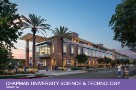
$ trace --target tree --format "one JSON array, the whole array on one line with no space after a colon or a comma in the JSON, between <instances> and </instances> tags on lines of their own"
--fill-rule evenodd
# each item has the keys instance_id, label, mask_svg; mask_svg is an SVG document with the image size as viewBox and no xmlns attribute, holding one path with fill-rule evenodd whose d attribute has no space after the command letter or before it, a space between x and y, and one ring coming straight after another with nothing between
<instances>
[{"instance_id":1,"label":"tree","mask_svg":"<svg viewBox=\"0 0 136 90\"><path fill-rule=\"evenodd\" d=\"M104 58L100 58L97 60L99 64L99 69L102 65L100 64L104 63Z\"/></svg>"},{"instance_id":2,"label":"tree","mask_svg":"<svg viewBox=\"0 0 136 90\"><path fill-rule=\"evenodd\" d=\"M134 61L134 66L136 63L136 58Z\"/></svg>"},{"instance_id":3,"label":"tree","mask_svg":"<svg viewBox=\"0 0 136 90\"><path fill-rule=\"evenodd\" d=\"M79 54L79 56L78 54L76 58L78 62L79 63L85 63L88 59L88 57L84 54Z\"/></svg>"},{"instance_id":4,"label":"tree","mask_svg":"<svg viewBox=\"0 0 136 90\"><path fill-rule=\"evenodd\" d=\"M61 42L62 52L61 50L62 54L61 52L62 56L62 68L64 68L64 66L63 61L64 63L63 56L63 38L68 37L70 37L70 33L72 32L68 31L68 28L63 26L58 27L60 28L55 28L55 30L53 30L54 36L57 36L55 37L60 38Z\"/></svg>"},{"instance_id":5,"label":"tree","mask_svg":"<svg viewBox=\"0 0 136 90\"><path fill-rule=\"evenodd\" d=\"M10 51L4 47L0 47L0 74L4 74L4 70L7 69L8 69L8 65L9 63L8 62L12 60L11 56L10 55Z\"/></svg>"},{"instance_id":6,"label":"tree","mask_svg":"<svg viewBox=\"0 0 136 90\"><path fill-rule=\"evenodd\" d=\"M105 59L101 58L97 60L99 64L103 63L105 61L103 60Z\"/></svg>"},{"instance_id":7,"label":"tree","mask_svg":"<svg viewBox=\"0 0 136 90\"><path fill-rule=\"evenodd\" d=\"M129 64L129 60L122 60L122 63L126 65L127 64Z\"/></svg>"},{"instance_id":8,"label":"tree","mask_svg":"<svg viewBox=\"0 0 136 90\"><path fill-rule=\"evenodd\" d=\"M122 64L122 60L118 59L117 60L117 64Z\"/></svg>"},{"instance_id":9,"label":"tree","mask_svg":"<svg viewBox=\"0 0 136 90\"><path fill-rule=\"evenodd\" d=\"M8 0L0 0L0 72L2 72L3 73L6 68L7 70L8 62L8 61L12 59L10 53L11 55L11 49L16 47L13 45L15 44L12 44L17 42L17 40L21 34L20 30L19 32L20 27L18 26L19 22L17 25L15 21L20 18L19 14L16 14L17 9L16 6L17 6L16 4L11 2Z\"/></svg>"},{"instance_id":10,"label":"tree","mask_svg":"<svg viewBox=\"0 0 136 90\"><path fill-rule=\"evenodd\" d=\"M7 64L7 63L10 59L9 53L8 50L3 47L0 47L0 64Z\"/></svg>"},{"instance_id":11,"label":"tree","mask_svg":"<svg viewBox=\"0 0 136 90\"><path fill-rule=\"evenodd\" d=\"M111 62L111 59L106 57L105 55L104 59L104 63L105 61L106 65Z\"/></svg>"},{"instance_id":12,"label":"tree","mask_svg":"<svg viewBox=\"0 0 136 90\"><path fill-rule=\"evenodd\" d=\"M117 65L117 60L113 60L110 62L112 67L115 67L116 63Z\"/></svg>"},{"instance_id":13,"label":"tree","mask_svg":"<svg viewBox=\"0 0 136 90\"><path fill-rule=\"evenodd\" d=\"M2 47L1 49L5 48L4 49L4 51L7 50L11 50L12 46L13 47L15 48L13 43L15 42L16 44L17 40L21 34L21 32L19 32L20 27L18 27L18 26L15 22L15 20L19 19L19 14L16 14L17 9L16 6L18 6L14 3L8 1L10 0L1 0L0 3L0 47ZM2 49L1 51L3 51Z\"/></svg>"},{"instance_id":14,"label":"tree","mask_svg":"<svg viewBox=\"0 0 136 90\"><path fill-rule=\"evenodd\" d=\"M116 40L122 43L122 47L126 46L131 50L136 52L136 0L123 0L121 4L118 4L115 10L115 14L113 14L109 23L109 24L112 28L113 29L115 34L114 36L114 40Z\"/></svg>"},{"instance_id":15,"label":"tree","mask_svg":"<svg viewBox=\"0 0 136 90\"><path fill-rule=\"evenodd\" d=\"M31 30L33 34L33 50L32 54L33 62L33 68L35 65L35 35L37 32L41 32L44 36L44 33L40 31L44 31L46 34L46 30L49 30L50 26L49 24L44 24L43 22L47 20L41 19L40 15L38 18L38 16L33 14L29 14L29 18L26 18L26 17L22 15L21 18L21 25L22 29L21 27L22 30L27 28L31 28Z\"/></svg>"}]
</instances>

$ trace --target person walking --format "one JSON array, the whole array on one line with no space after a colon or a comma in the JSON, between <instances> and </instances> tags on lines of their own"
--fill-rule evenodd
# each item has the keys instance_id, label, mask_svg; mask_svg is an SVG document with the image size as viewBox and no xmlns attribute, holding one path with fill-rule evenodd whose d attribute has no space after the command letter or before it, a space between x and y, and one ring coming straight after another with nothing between
<instances>
[{"instance_id":1,"label":"person walking","mask_svg":"<svg viewBox=\"0 0 136 90\"><path fill-rule=\"evenodd\" d=\"M45 67L46 71L48 71L48 66Z\"/></svg>"},{"instance_id":2,"label":"person walking","mask_svg":"<svg viewBox=\"0 0 136 90\"><path fill-rule=\"evenodd\" d=\"M121 76L123 79L125 76L125 68L124 70L125 66L126 65L122 65L121 70L122 74L121 72L122 75Z\"/></svg>"},{"instance_id":3,"label":"person walking","mask_svg":"<svg viewBox=\"0 0 136 90\"><path fill-rule=\"evenodd\" d=\"M15 69L16 75L18 72L18 67L19 66L15 65Z\"/></svg>"},{"instance_id":4,"label":"person walking","mask_svg":"<svg viewBox=\"0 0 136 90\"><path fill-rule=\"evenodd\" d=\"M24 66L24 72L26 75L27 71L27 66Z\"/></svg>"},{"instance_id":5,"label":"person walking","mask_svg":"<svg viewBox=\"0 0 136 90\"><path fill-rule=\"evenodd\" d=\"M122 66L119 64L117 67L118 70L117 71L118 77L121 77L122 75Z\"/></svg>"},{"instance_id":6,"label":"person walking","mask_svg":"<svg viewBox=\"0 0 136 90\"><path fill-rule=\"evenodd\" d=\"M124 68L125 78L129 78L129 68L127 66Z\"/></svg>"}]
</instances>

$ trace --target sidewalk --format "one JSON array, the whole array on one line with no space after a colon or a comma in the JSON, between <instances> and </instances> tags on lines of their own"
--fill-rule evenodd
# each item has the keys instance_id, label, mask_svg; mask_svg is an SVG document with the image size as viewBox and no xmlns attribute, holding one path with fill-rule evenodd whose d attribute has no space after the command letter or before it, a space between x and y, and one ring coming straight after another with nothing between
<instances>
[{"instance_id":1,"label":"sidewalk","mask_svg":"<svg viewBox=\"0 0 136 90\"><path fill-rule=\"evenodd\" d=\"M131 79L136 79L136 75L135 75L131 77L128 78Z\"/></svg>"},{"instance_id":2,"label":"sidewalk","mask_svg":"<svg viewBox=\"0 0 136 90\"><path fill-rule=\"evenodd\" d=\"M86 73L86 71L79 70L73 71L56 71L48 70L50 71L43 70L39 70L37 74L42 74L54 76L58 76L71 74L84 73Z\"/></svg>"}]
</instances>

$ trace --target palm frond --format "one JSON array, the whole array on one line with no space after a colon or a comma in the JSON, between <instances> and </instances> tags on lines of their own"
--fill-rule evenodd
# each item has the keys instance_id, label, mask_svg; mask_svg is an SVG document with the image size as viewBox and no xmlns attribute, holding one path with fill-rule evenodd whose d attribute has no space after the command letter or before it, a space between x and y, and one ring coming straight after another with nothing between
<instances>
[{"instance_id":1,"label":"palm frond","mask_svg":"<svg viewBox=\"0 0 136 90\"><path fill-rule=\"evenodd\" d=\"M38 17L38 21L36 25L37 26L38 26L44 22L46 20L39 18Z\"/></svg>"},{"instance_id":2,"label":"palm frond","mask_svg":"<svg viewBox=\"0 0 136 90\"><path fill-rule=\"evenodd\" d=\"M67 27L61 26L59 28L55 28L55 30L53 30L53 34L58 37L61 37L70 36L70 32L69 32Z\"/></svg>"},{"instance_id":3,"label":"palm frond","mask_svg":"<svg viewBox=\"0 0 136 90\"><path fill-rule=\"evenodd\" d=\"M49 27L50 29L50 25L48 24L41 24L37 27L50 30Z\"/></svg>"},{"instance_id":4,"label":"palm frond","mask_svg":"<svg viewBox=\"0 0 136 90\"><path fill-rule=\"evenodd\" d=\"M47 37L47 32L43 29L44 33L41 30L40 32L44 35L45 38L45 34L46 34L46 37ZM44 34L44 33L46 33Z\"/></svg>"},{"instance_id":5,"label":"palm frond","mask_svg":"<svg viewBox=\"0 0 136 90\"><path fill-rule=\"evenodd\" d=\"M27 29L28 28L32 28L30 27L22 27L21 30Z\"/></svg>"},{"instance_id":6,"label":"palm frond","mask_svg":"<svg viewBox=\"0 0 136 90\"><path fill-rule=\"evenodd\" d=\"M39 31L41 30L45 32L45 33L47 37L46 28L47 30L51 30L49 28L51 27L49 26L51 25L42 23L47 20L41 18L41 17L34 14L29 14L29 18L26 18L26 17L22 15L21 19L22 17L21 24L21 28L22 26L21 30L28 28L35 28L36 30L36 32L40 32L45 36L43 32Z\"/></svg>"},{"instance_id":7,"label":"palm frond","mask_svg":"<svg viewBox=\"0 0 136 90\"><path fill-rule=\"evenodd\" d=\"M37 16L33 14L29 14L29 17L32 23L33 27L35 27L38 21L38 20Z\"/></svg>"},{"instance_id":8,"label":"palm frond","mask_svg":"<svg viewBox=\"0 0 136 90\"><path fill-rule=\"evenodd\" d=\"M23 20L30 24L32 24L31 20L28 18L26 18L23 14L21 17L22 21Z\"/></svg>"}]
</instances>

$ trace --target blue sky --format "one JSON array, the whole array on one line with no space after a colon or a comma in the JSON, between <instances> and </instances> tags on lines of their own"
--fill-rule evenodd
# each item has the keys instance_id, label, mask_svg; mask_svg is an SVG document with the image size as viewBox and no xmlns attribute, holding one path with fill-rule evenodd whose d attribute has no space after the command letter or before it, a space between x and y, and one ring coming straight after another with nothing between
<instances>
[{"instance_id":1,"label":"blue sky","mask_svg":"<svg viewBox=\"0 0 136 90\"><path fill-rule=\"evenodd\" d=\"M69 28L69 31L76 32L78 33L80 38L90 41L97 44L99 43L103 43L105 47L112 49L116 49L119 51L126 53L128 52L127 48L121 49L120 43L116 41L113 40L114 33L113 32L109 26L109 22L111 17L115 10L117 4L118 4L122 1L120 0L10 0L13 2L17 4L18 6L18 12L21 16L22 15L28 16L28 14L33 13L37 15L43 17L41 18L47 19L47 22L44 22L50 24L52 29L61 25L65 26ZM28 30L24 30L24 34L29 33L31 33L31 31L29 28ZM52 36L52 33L48 31L47 32L48 37ZM131 51L132 56L136 55L136 53L132 53ZM38 35L43 35L39 33ZM22 44L22 41L18 41L21 42ZM21 48L21 45L20 47L17 48ZM23 46L22 49L24 48Z\"/></svg>"}]
</instances>

